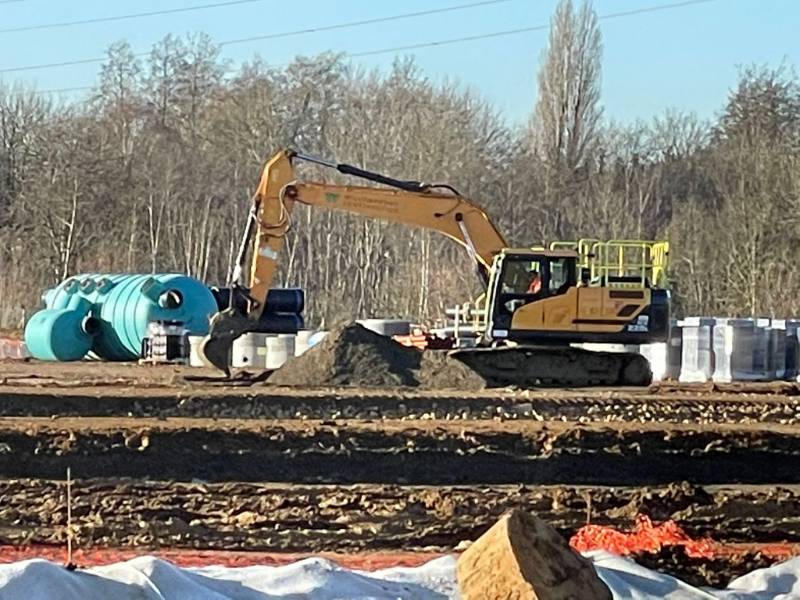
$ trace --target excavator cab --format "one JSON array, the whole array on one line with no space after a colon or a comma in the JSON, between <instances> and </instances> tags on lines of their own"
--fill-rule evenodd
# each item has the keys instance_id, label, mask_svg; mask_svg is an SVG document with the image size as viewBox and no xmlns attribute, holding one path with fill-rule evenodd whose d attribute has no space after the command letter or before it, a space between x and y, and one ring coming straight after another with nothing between
<instances>
[{"instance_id":1,"label":"excavator cab","mask_svg":"<svg viewBox=\"0 0 800 600\"><path fill-rule=\"evenodd\" d=\"M484 338L490 341L506 340L521 343L555 343L592 342L638 344L666 341L669 327L669 294L665 287L665 276L667 248L664 242L582 240L578 242L556 242L546 249L505 249L494 258L487 294Z\"/></svg>"},{"instance_id":2,"label":"excavator cab","mask_svg":"<svg viewBox=\"0 0 800 600\"><path fill-rule=\"evenodd\" d=\"M577 257L572 255L560 256L553 256L546 253L534 253L508 250L503 253L502 258L495 261L496 284L495 325L501 329L508 329L515 311L525 305L564 293L569 288L577 285Z\"/></svg>"}]
</instances>

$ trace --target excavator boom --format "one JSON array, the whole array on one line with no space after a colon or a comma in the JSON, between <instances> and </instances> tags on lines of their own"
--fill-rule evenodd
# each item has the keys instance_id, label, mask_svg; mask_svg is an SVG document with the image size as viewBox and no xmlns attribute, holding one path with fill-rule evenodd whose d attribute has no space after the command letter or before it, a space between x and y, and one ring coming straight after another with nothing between
<instances>
[{"instance_id":1,"label":"excavator boom","mask_svg":"<svg viewBox=\"0 0 800 600\"><path fill-rule=\"evenodd\" d=\"M396 179L348 165L335 163L286 149L273 156L264 166L257 189L253 197L251 211L240 251L232 289L246 290L246 311L239 310L232 298L229 308L213 316L211 330L203 345L203 353L208 362L226 372L231 343L236 337L251 329L266 308L266 299L278 266L278 260L291 224L291 216L295 203L355 214L372 219L379 219L437 231L465 247L485 284L489 281L493 259L507 244L484 210L478 205L462 196L451 186ZM364 179L388 187L358 186L300 181L295 177L294 163L298 161L305 161L334 169L340 173ZM244 282L246 250L251 246L252 252L249 272Z\"/></svg>"}]
</instances>

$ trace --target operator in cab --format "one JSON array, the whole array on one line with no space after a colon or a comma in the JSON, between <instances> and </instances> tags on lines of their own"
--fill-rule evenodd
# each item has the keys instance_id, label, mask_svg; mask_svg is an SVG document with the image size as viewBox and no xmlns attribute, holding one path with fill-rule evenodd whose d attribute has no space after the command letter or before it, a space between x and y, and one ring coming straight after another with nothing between
<instances>
[{"instance_id":1,"label":"operator in cab","mask_svg":"<svg viewBox=\"0 0 800 600\"><path fill-rule=\"evenodd\" d=\"M527 291L528 294L536 294L541 291L542 283L541 278L538 271L534 269L529 272L530 278L530 282Z\"/></svg>"}]
</instances>

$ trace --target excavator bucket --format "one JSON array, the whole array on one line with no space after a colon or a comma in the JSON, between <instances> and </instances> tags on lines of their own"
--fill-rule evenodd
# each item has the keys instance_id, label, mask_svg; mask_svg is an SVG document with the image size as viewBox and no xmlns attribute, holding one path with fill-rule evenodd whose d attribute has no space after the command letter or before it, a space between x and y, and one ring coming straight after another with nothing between
<instances>
[{"instance_id":1,"label":"excavator bucket","mask_svg":"<svg viewBox=\"0 0 800 600\"><path fill-rule=\"evenodd\" d=\"M200 344L200 355L204 362L224 372L230 378L230 363L233 341L243 334L253 329L254 323L252 319L248 318L234 308L229 308L215 314L211 319L209 333Z\"/></svg>"}]
</instances>

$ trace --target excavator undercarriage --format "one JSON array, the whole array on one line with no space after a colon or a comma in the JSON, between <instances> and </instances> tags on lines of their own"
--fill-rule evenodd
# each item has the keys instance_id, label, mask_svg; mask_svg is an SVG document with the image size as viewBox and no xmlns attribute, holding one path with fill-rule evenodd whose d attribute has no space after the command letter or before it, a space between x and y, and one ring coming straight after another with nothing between
<instances>
[{"instance_id":1,"label":"excavator undercarriage","mask_svg":"<svg viewBox=\"0 0 800 600\"><path fill-rule=\"evenodd\" d=\"M461 361L485 379L490 387L516 387L520 388L551 387L628 386L643 386L651 384L652 376L648 361L639 353L584 350L567 346L509 346L505 347L477 347L451 351L451 356Z\"/></svg>"}]
</instances>

